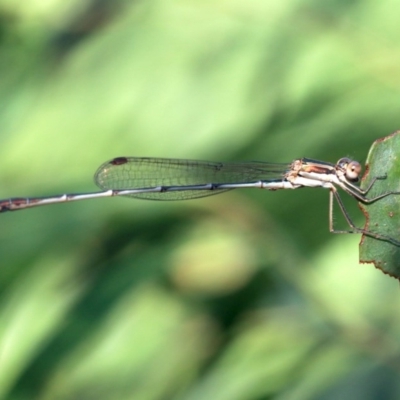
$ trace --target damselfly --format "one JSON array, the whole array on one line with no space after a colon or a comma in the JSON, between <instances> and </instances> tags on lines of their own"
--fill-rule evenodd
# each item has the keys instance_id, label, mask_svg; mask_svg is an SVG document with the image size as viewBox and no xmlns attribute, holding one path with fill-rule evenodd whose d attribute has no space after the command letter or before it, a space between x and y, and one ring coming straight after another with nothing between
<instances>
[{"instance_id":1,"label":"damselfly","mask_svg":"<svg viewBox=\"0 0 400 400\"><path fill-rule=\"evenodd\" d=\"M185 200L208 196L239 188L258 188L270 190L293 189L304 187L321 187L330 190L329 213L329 230L334 233L359 233L400 246L400 242L388 236L356 227L349 215L339 195L337 188L341 189L362 203L368 204L393 194L400 194L400 192L386 192L375 197L367 198L367 194L376 181L386 177L374 177L365 191L355 184L359 179L361 165L356 161L342 157L336 164L304 158L298 159L288 164L280 164L264 162L216 162L159 158L118 157L101 165L95 175L95 182L103 191L78 194L66 194L46 197L12 198L0 201L0 212L19 210L42 205L113 196L124 196L150 200ZM333 206L335 198L345 218L351 229L347 231L336 231L333 226Z\"/></svg>"}]
</instances>

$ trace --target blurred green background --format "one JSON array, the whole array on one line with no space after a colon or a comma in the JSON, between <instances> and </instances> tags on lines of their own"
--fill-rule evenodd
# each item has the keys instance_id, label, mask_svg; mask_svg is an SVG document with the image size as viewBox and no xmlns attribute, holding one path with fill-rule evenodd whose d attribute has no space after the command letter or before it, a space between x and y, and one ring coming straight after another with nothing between
<instances>
[{"instance_id":1,"label":"blurred green background","mask_svg":"<svg viewBox=\"0 0 400 400\"><path fill-rule=\"evenodd\" d=\"M358 264L359 235L333 235L328 232L328 192L317 189L275 192L244 190L187 202L150 202L117 198L70 203L0 215L0 399L72 399L199 400L400 399L400 351L399 284L370 265ZM393 1L234 0L194 1L30 0L23 2L0 0L0 198L53 194L96 190L91 177L100 163L117 156L153 156L219 160L260 160L287 162L302 156L334 162L346 155L363 162L373 141L400 128L400 3ZM365 221L352 198L347 207L360 227ZM338 211L335 223L345 228Z\"/></svg>"}]
</instances>

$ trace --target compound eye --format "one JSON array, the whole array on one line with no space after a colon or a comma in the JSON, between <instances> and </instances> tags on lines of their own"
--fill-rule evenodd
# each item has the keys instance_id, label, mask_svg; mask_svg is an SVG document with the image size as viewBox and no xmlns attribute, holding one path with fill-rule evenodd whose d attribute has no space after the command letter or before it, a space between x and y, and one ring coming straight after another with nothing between
<instances>
[{"instance_id":1,"label":"compound eye","mask_svg":"<svg viewBox=\"0 0 400 400\"><path fill-rule=\"evenodd\" d=\"M357 181L362 170L361 164L359 162L355 161L350 161L345 168L345 174L346 178L352 181Z\"/></svg>"},{"instance_id":2,"label":"compound eye","mask_svg":"<svg viewBox=\"0 0 400 400\"><path fill-rule=\"evenodd\" d=\"M346 157L339 159L336 165L341 169L345 171L348 165L348 164L352 162L352 160Z\"/></svg>"}]
</instances>

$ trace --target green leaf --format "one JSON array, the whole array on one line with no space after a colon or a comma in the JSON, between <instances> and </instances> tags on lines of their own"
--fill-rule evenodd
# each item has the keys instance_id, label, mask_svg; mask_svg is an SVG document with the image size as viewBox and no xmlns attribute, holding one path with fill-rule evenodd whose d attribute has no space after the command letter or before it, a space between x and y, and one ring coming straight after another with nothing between
<instances>
[{"instance_id":1,"label":"green leaf","mask_svg":"<svg viewBox=\"0 0 400 400\"><path fill-rule=\"evenodd\" d=\"M400 162L399 158L400 150L400 130L388 136L377 140L376 140L370 149L366 164L367 168L361 184L361 188L366 189L374 177L382 176L386 175L386 179L377 180L366 197L372 198L382 193L400 190ZM390 195L368 205L362 204L360 205L366 217L366 224L364 229L374 233L387 236L392 238L396 241L400 241L400 195ZM373 263L376 268L380 269L385 273L400 280L400 246L390 242L363 235L360 245L360 263Z\"/></svg>"}]
</instances>

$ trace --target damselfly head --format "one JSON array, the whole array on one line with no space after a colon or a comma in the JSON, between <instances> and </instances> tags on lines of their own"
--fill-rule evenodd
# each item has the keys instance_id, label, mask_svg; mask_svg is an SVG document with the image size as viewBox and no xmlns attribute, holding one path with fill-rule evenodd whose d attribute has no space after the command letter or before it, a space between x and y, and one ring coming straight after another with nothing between
<instances>
[{"instance_id":1,"label":"damselfly head","mask_svg":"<svg viewBox=\"0 0 400 400\"><path fill-rule=\"evenodd\" d=\"M352 160L348 158L341 158L337 163L337 167L338 167L343 171L346 178L350 181L356 182L359 180L359 176L362 170L361 164L359 162Z\"/></svg>"}]
</instances>

